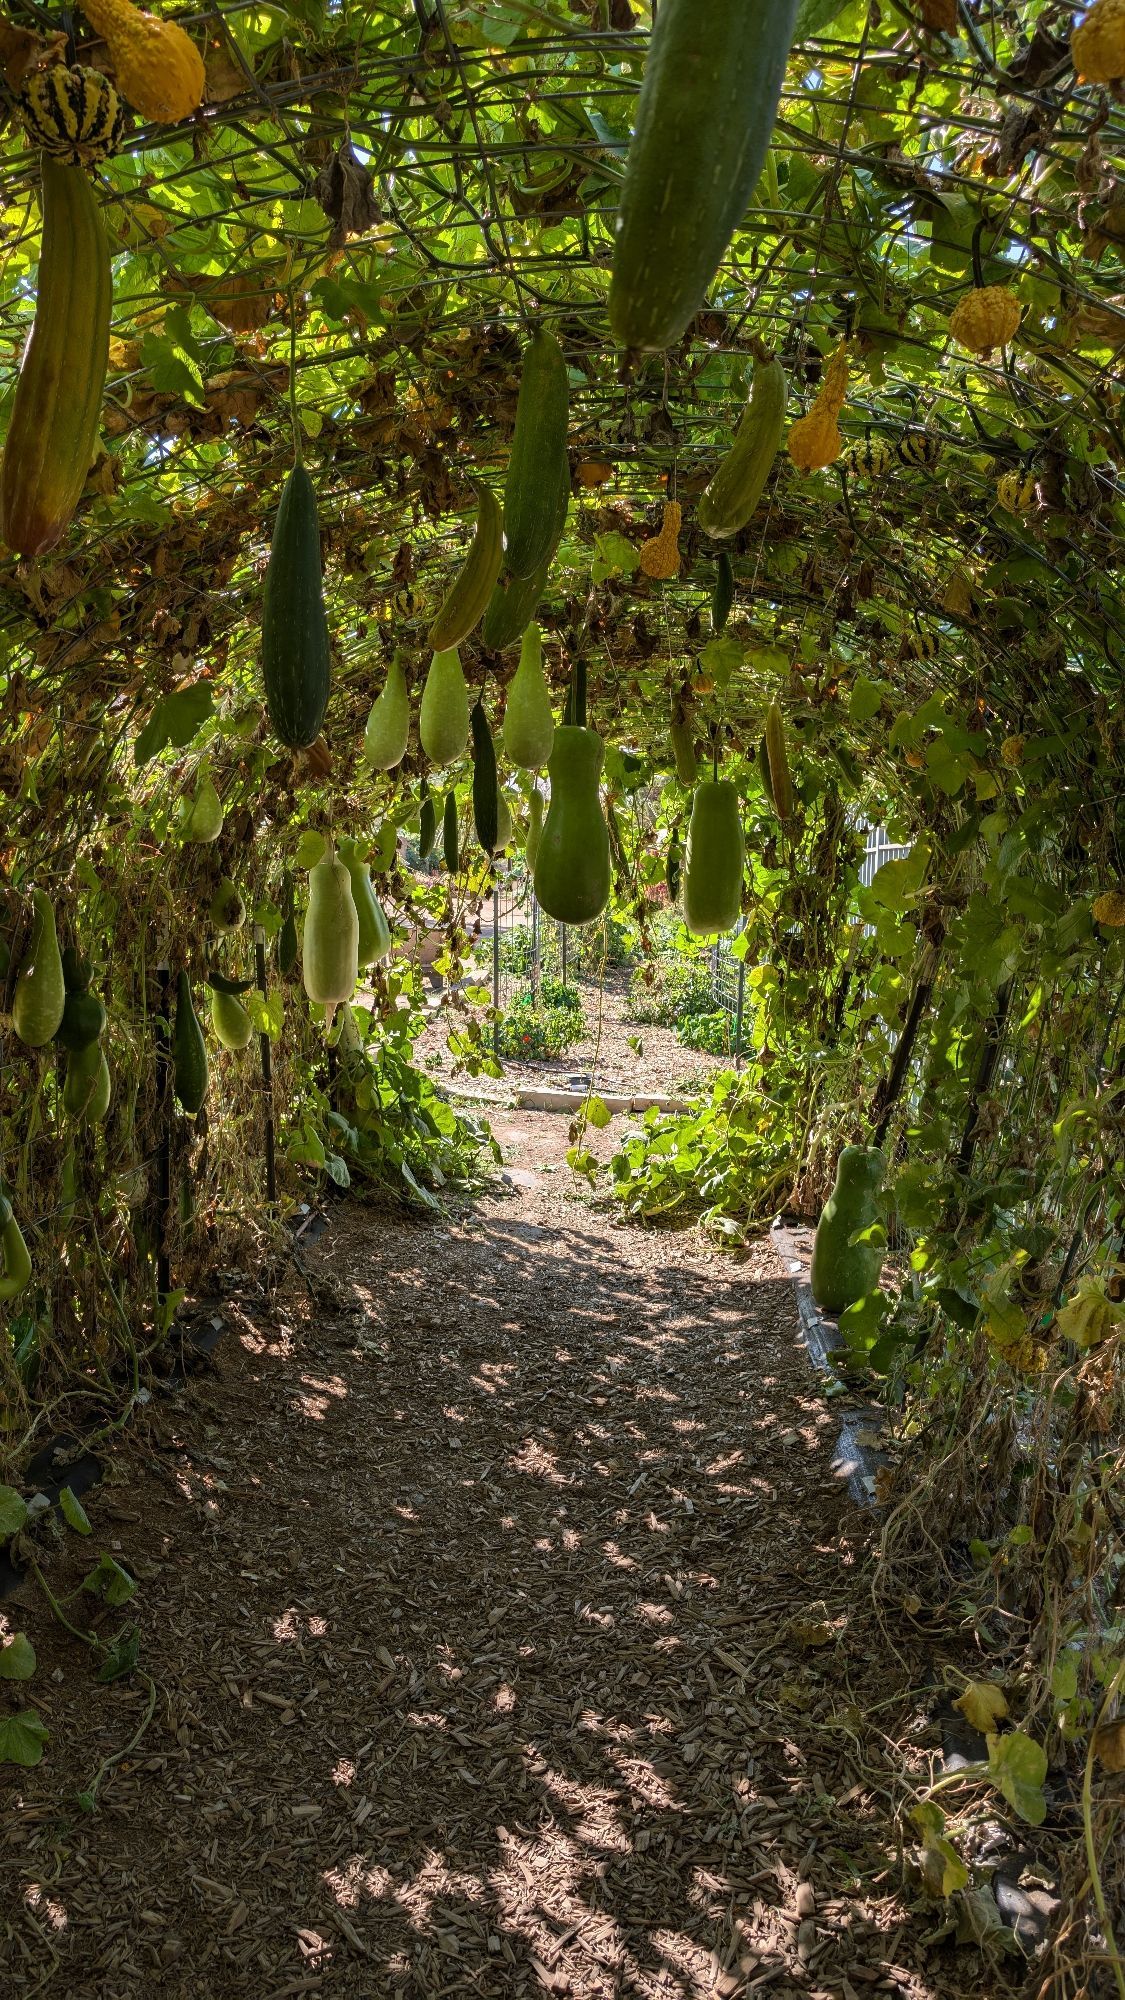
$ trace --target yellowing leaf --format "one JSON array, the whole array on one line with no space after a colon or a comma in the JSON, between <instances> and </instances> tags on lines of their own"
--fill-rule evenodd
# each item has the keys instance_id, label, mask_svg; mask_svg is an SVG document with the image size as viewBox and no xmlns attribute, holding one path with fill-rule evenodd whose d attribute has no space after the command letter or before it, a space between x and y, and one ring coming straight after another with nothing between
<instances>
[{"instance_id":1,"label":"yellowing leaf","mask_svg":"<svg viewBox=\"0 0 1125 2000\"><path fill-rule=\"evenodd\" d=\"M953 1704L965 1717L972 1727L985 1736L995 1730L999 1722L1006 1718L1009 1712L1007 1700L1003 1690L995 1684L986 1682L970 1682L962 1694Z\"/></svg>"}]
</instances>

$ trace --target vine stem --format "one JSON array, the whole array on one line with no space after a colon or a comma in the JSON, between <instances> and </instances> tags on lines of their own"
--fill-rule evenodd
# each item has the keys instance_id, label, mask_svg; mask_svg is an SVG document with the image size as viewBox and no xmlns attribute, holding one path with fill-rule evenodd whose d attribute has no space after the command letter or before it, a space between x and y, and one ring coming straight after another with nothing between
<instances>
[{"instance_id":1,"label":"vine stem","mask_svg":"<svg viewBox=\"0 0 1125 2000\"><path fill-rule=\"evenodd\" d=\"M1112 1966L1119 2000L1125 2000L1125 1971L1116 1943L1099 1868L1093 1826L1093 1770L1097 1732L1115 1698L1125 1684L1125 1659L1123 1659L1107 1689L1097 1723L1091 1731L1084 1771L1082 1793L1083 1836L1091 1886L1107 1946L1107 1955Z\"/></svg>"},{"instance_id":2,"label":"vine stem","mask_svg":"<svg viewBox=\"0 0 1125 2000\"><path fill-rule=\"evenodd\" d=\"M295 465L303 464L302 444L296 398L296 331L294 286L291 279L288 289L290 336L289 384L288 389Z\"/></svg>"}]
</instances>

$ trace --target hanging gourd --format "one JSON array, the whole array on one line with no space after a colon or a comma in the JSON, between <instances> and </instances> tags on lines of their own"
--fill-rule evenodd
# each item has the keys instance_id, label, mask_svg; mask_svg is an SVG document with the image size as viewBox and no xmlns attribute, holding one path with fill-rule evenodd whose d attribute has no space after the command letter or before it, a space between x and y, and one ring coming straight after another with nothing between
<instances>
[{"instance_id":1,"label":"hanging gourd","mask_svg":"<svg viewBox=\"0 0 1125 2000\"><path fill-rule=\"evenodd\" d=\"M469 734L469 709L468 692L458 652L455 648L434 654L423 691L420 712L420 740L425 755L437 767L452 764L464 754Z\"/></svg>"},{"instance_id":2,"label":"hanging gourd","mask_svg":"<svg viewBox=\"0 0 1125 2000\"><path fill-rule=\"evenodd\" d=\"M21 1230L7 1195L0 1189L0 1302L8 1303L19 1296L29 1283L33 1274L32 1262Z\"/></svg>"},{"instance_id":3,"label":"hanging gourd","mask_svg":"<svg viewBox=\"0 0 1125 2000\"><path fill-rule=\"evenodd\" d=\"M204 772L198 778L193 799L183 801L181 809L181 833L185 843L209 844L218 838L224 824L224 812L218 793L208 772Z\"/></svg>"},{"instance_id":4,"label":"hanging gourd","mask_svg":"<svg viewBox=\"0 0 1125 2000\"><path fill-rule=\"evenodd\" d=\"M490 860L498 849L499 801L497 768L494 745L482 702L479 698L472 711L473 760L473 778L472 791L474 826L478 842Z\"/></svg>"},{"instance_id":5,"label":"hanging gourd","mask_svg":"<svg viewBox=\"0 0 1125 2000\"><path fill-rule=\"evenodd\" d=\"M484 614L499 576L504 554L504 531L501 510L491 489L482 485L478 491L478 510L474 538L464 564L452 584L430 628L429 643L436 653L458 646L471 635Z\"/></svg>"},{"instance_id":6,"label":"hanging gourd","mask_svg":"<svg viewBox=\"0 0 1125 2000\"><path fill-rule=\"evenodd\" d=\"M608 831L599 796L599 782L604 759L604 743L594 730L575 724L565 724L555 730L548 770L551 783L550 801L539 842L534 871L534 891L541 908L550 917L565 924L584 925L597 921L607 906L611 883L611 862Z\"/></svg>"},{"instance_id":7,"label":"hanging gourd","mask_svg":"<svg viewBox=\"0 0 1125 2000\"><path fill-rule=\"evenodd\" d=\"M435 804L423 780L423 787L419 819L419 852L421 860L426 861L432 853L436 837L437 824Z\"/></svg>"},{"instance_id":8,"label":"hanging gourd","mask_svg":"<svg viewBox=\"0 0 1125 2000\"><path fill-rule=\"evenodd\" d=\"M305 921L302 951L303 982L309 999L326 1007L326 1025L330 1028L336 1007L351 999L359 976L359 921L348 867L328 849L323 859L310 870L308 908Z\"/></svg>"},{"instance_id":9,"label":"hanging gourd","mask_svg":"<svg viewBox=\"0 0 1125 2000\"><path fill-rule=\"evenodd\" d=\"M161 123L174 123L191 115L202 102L206 79L202 57L181 26L134 7L129 0L80 0L81 11L109 48L118 87L140 116Z\"/></svg>"},{"instance_id":10,"label":"hanging gourd","mask_svg":"<svg viewBox=\"0 0 1125 2000\"><path fill-rule=\"evenodd\" d=\"M243 992L249 990L249 983L235 983L213 974L208 978L210 1015L213 1030L221 1046L231 1052L239 1052L247 1047L253 1036L253 1023L239 996Z\"/></svg>"},{"instance_id":11,"label":"hanging gourd","mask_svg":"<svg viewBox=\"0 0 1125 2000\"><path fill-rule=\"evenodd\" d=\"M797 13L797 0L757 0L752 9L742 0L662 0L650 38L616 221L609 312L613 335L625 348L658 349L677 343L702 305L735 231L746 215L767 158Z\"/></svg>"},{"instance_id":12,"label":"hanging gourd","mask_svg":"<svg viewBox=\"0 0 1125 2000\"><path fill-rule=\"evenodd\" d=\"M793 816L794 796L788 760L783 717L779 705L774 701L767 713L761 751L764 787L780 821L784 824Z\"/></svg>"},{"instance_id":13,"label":"hanging gourd","mask_svg":"<svg viewBox=\"0 0 1125 2000\"><path fill-rule=\"evenodd\" d=\"M111 1077L105 1055L99 1043L95 1042L82 1050L72 1053L68 1058L62 1096L62 1106L67 1117L76 1122L102 1123L107 1115L112 1093Z\"/></svg>"},{"instance_id":14,"label":"hanging gourd","mask_svg":"<svg viewBox=\"0 0 1125 2000\"><path fill-rule=\"evenodd\" d=\"M185 970L178 974L176 1006L172 1048L174 1092L181 1108L190 1115L196 1115L202 1108L208 1092L209 1072L206 1045L193 1003L189 977Z\"/></svg>"},{"instance_id":15,"label":"hanging gourd","mask_svg":"<svg viewBox=\"0 0 1125 2000\"><path fill-rule=\"evenodd\" d=\"M713 635L718 636L724 631L734 602L735 582L733 567L729 554L724 550L719 553L716 565L716 575L712 593L710 609Z\"/></svg>"},{"instance_id":16,"label":"hanging gourd","mask_svg":"<svg viewBox=\"0 0 1125 2000\"><path fill-rule=\"evenodd\" d=\"M511 809L507 798L502 789L497 792L497 822L496 853L501 854L512 844L514 830Z\"/></svg>"},{"instance_id":17,"label":"hanging gourd","mask_svg":"<svg viewBox=\"0 0 1125 2000\"><path fill-rule=\"evenodd\" d=\"M693 729L689 710L682 698L673 697L670 722L670 734L677 778L685 786L690 787L695 785L698 775L698 766Z\"/></svg>"},{"instance_id":18,"label":"hanging gourd","mask_svg":"<svg viewBox=\"0 0 1125 2000\"><path fill-rule=\"evenodd\" d=\"M275 735L284 746L293 750L309 749L320 735L329 697L331 670L329 633L324 598L316 495L308 472L298 459L287 476L278 507L264 589L262 629L262 666L268 713Z\"/></svg>"},{"instance_id":19,"label":"hanging gourd","mask_svg":"<svg viewBox=\"0 0 1125 2000\"><path fill-rule=\"evenodd\" d=\"M211 899L208 912L209 920L213 928L221 933L233 932L242 927L246 917L245 903L237 887L229 877L223 877L218 885Z\"/></svg>"},{"instance_id":20,"label":"hanging gourd","mask_svg":"<svg viewBox=\"0 0 1125 2000\"><path fill-rule=\"evenodd\" d=\"M42 157L42 237L36 284L36 311L12 402L0 476L0 539L22 556L39 556L59 542L74 513L95 456L108 358L112 291L109 250L94 190L82 166L66 165L44 153Z\"/></svg>"},{"instance_id":21,"label":"hanging gourd","mask_svg":"<svg viewBox=\"0 0 1125 2000\"><path fill-rule=\"evenodd\" d=\"M518 641L535 614L546 588L551 563L565 528L571 493L571 484L568 461L564 452L561 458L558 490L549 551L536 571L528 578L515 578L508 569L502 573L492 593L483 621L481 636L484 645L491 650L500 650Z\"/></svg>"},{"instance_id":22,"label":"hanging gourd","mask_svg":"<svg viewBox=\"0 0 1125 2000\"><path fill-rule=\"evenodd\" d=\"M711 935L732 930L740 915L745 854L738 793L731 781L705 780L696 787L688 832L683 881L683 915L686 926L694 935Z\"/></svg>"},{"instance_id":23,"label":"hanging gourd","mask_svg":"<svg viewBox=\"0 0 1125 2000\"><path fill-rule=\"evenodd\" d=\"M885 1163L880 1149L849 1145L840 1155L834 1188L822 1212L815 1235L810 1275L813 1298L821 1309L835 1316L877 1289L885 1252L883 1243L851 1242L854 1236L872 1229L878 1218L877 1199Z\"/></svg>"},{"instance_id":24,"label":"hanging gourd","mask_svg":"<svg viewBox=\"0 0 1125 2000\"><path fill-rule=\"evenodd\" d=\"M1125 0L1096 0L1070 35L1070 51L1078 81L1113 84L1125 77Z\"/></svg>"},{"instance_id":25,"label":"hanging gourd","mask_svg":"<svg viewBox=\"0 0 1125 2000\"><path fill-rule=\"evenodd\" d=\"M525 843L525 859L528 870L534 873L542 832L544 813L544 796L537 787L532 790L530 798L528 828Z\"/></svg>"},{"instance_id":26,"label":"hanging gourd","mask_svg":"<svg viewBox=\"0 0 1125 2000\"><path fill-rule=\"evenodd\" d=\"M787 445L789 456L798 469L805 473L828 466L841 456L844 449L844 440L837 422L846 394L849 375L847 341L840 344L828 363L822 386L809 412L794 423L790 430Z\"/></svg>"},{"instance_id":27,"label":"hanging gourd","mask_svg":"<svg viewBox=\"0 0 1125 2000\"><path fill-rule=\"evenodd\" d=\"M670 579L679 574L681 563L678 541L681 524L681 509L679 503L672 501L665 503L660 531L656 537L641 544L639 563L642 573L656 580Z\"/></svg>"},{"instance_id":28,"label":"hanging gourd","mask_svg":"<svg viewBox=\"0 0 1125 2000\"><path fill-rule=\"evenodd\" d=\"M977 286L959 301L949 319L949 333L956 341L970 352L985 358L996 348L1004 346L1012 339L1020 324L1022 309L1017 296L1006 286L994 285L985 287Z\"/></svg>"},{"instance_id":29,"label":"hanging gourd","mask_svg":"<svg viewBox=\"0 0 1125 2000\"><path fill-rule=\"evenodd\" d=\"M118 149L124 132L125 108L110 79L97 70L77 65L59 64L32 72L20 89L19 111L32 143L57 160L89 169L105 161Z\"/></svg>"},{"instance_id":30,"label":"hanging gourd","mask_svg":"<svg viewBox=\"0 0 1125 2000\"><path fill-rule=\"evenodd\" d=\"M545 328L535 331L524 354L515 425L506 481L503 519L506 569L516 578L532 578L549 558L555 545L561 481L567 468L566 446L569 415L569 388L566 363L556 337Z\"/></svg>"},{"instance_id":31,"label":"hanging gourd","mask_svg":"<svg viewBox=\"0 0 1125 2000\"><path fill-rule=\"evenodd\" d=\"M31 893L33 915L31 936L27 953L17 977L12 1007L13 1026L18 1037L27 1047L42 1048L52 1041L61 1026L65 1009L66 993L61 955L58 946L53 908L45 892L35 888Z\"/></svg>"},{"instance_id":32,"label":"hanging gourd","mask_svg":"<svg viewBox=\"0 0 1125 2000\"><path fill-rule=\"evenodd\" d=\"M779 361L774 358L755 365L750 398L733 442L700 499L697 518L706 533L715 539L735 535L751 518L761 498L781 444L787 397L787 382Z\"/></svg>"},{"instance_id":33,"label":"hanging gourd","mask_svg":"<svg viewBox=\"0 0 1125 2000\"><path fill-rule=\"evenodd\" d=\"M410 703L401 654L397 650L388 669L383 689L373 704L367 720L364 741L364 756L370 770L391 771L402 761L408 746L410 722Z\"/></svg>"},{"instance_id":34,"label":"hanging gourd","mask_svg":"<svg viewBox=\"0 0 1125 2000\"><path fill-rule=\"evenodd\" d=\"M391 929L384 911L374 892L369 867L359 859L354 841L347 839L339 842L338 853L348 871L359 926L358 949L358 967L366 968L384 960L390 952L392 941Z\"/></svg>"},{"instance_id":35,"label":"hanging gourd","mask_svg":"<svg viewBox=\"0 0 1125 2000\"><path fill-rule=\"evenodd\" d=\"M460 865L458 813L455 792L451 787L446 796L443 815L443 856L447 870L452 875L456 875Z\"/></svg>"},{"instance_id":36,"label":"hanging gourd","mask_svg":"<svg viewBox=\"0 0 1125 2000\"><path fill-rule=\"evenodd\" d=\"M100 998L88 990L88 971L74 947L66 947L61 956L65 993L64 1011L55 1038L58 1045L71 1053L81 1052L97 1042L106 1027L106 1010Z\"/></svg>"},{"instance_id":37,"label":"hanging gourd","mask_svg":"<svg viewBox=\"0 0 1125 2000\"><path fill-rule=\"evenodd\" d=\"M542 639L539 626L532 622L524 632L519 667L508 691L502 733L504 750L513 763L522 769L537 770L547 763L551 752L554 730L550 693L544 669Z\"/></svg>"}]
</instances>

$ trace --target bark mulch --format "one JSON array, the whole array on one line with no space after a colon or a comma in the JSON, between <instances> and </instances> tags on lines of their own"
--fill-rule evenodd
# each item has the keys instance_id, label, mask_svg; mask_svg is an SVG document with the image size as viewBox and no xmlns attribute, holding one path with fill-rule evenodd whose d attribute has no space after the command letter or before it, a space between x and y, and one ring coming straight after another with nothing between
<instances>
[{"instance_id":1,"label":"bark mulch","mask_svg":"<svg viewBox=\"0 0 1125 2000\"><path fill-rule=\"evenodd\" d=\"M97 1764L129 1741L147 1706L136 1682L97 1687L79 1646L53 1624L33 1584L2 1609L36 1641L41 1669L13 1703L35 1701L53 1733L41 1766L0 1774L0 1960L4 1995L81 2000L279 2000L292 1996L701 2000L719 1996L948 1996L974 1991L975 1954L926 1944L943 1919L904 1883L893 1813L917 1659L899 1657L873 1623L864 1569L873 1529L830 1464L838 1424L798 1346L791 1288L766 1240L737 1261L712 1257L693 1233L644 1235L593 1206L565 1169L565 1123L525 1114L499 1126L511 1180L434 1224L344 1203L300 1278L267 1300L248 1277L231 1301L214 1371L150 1408L89 1500L95 1538L47 1549L46 1574L62 1593L105 1546L140 1579L141 1664L156 1684L156 1711L136 1751L107 1774L92 1814L73 1804ZM922 1719L912 1755L937 1744Z\"/></svg>"}]
</instances>

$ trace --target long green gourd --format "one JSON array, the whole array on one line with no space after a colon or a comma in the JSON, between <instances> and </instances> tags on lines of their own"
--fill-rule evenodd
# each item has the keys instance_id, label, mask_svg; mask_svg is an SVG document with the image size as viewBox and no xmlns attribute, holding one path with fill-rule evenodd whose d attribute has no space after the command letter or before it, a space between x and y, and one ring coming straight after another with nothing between
<instances>
[{"instance_id":1,"label":"long green gourd","mask_svg":"<svg viewBox=\"0 0 1125 2000\"><path fill-rule=\"evenodd\" d=\"M779 361L775 358L755 366L751 395L733 443L701 497L697 512L699 523L713 539L734 535L750 520L760 500L782 440L787 396L786 380Z\"/></svg>"},{"instance_id":2,"label":"long green gourd","mask_svg":"<svg viewBox=\"0 0 1125 2000\"><path fill-rule=\"evenodd\" d=\"M472 711L472 726L474 758L472 791L474 827L479 844L491 860L498 848L499 816L499 801L497 767L494 744L482 701L478 699Z\"/></svg>"},{"instance_id":3,"label":"long green gourd","mask_svg":"<svg viewBox=\"0 0 1125 2000\"><path fill-rule=\"evenodd\" d=\"M498 580L487 607L481 631L482 643L491 650L502 650L518 641L535 614L546 588L551 564L564 531L571 497L571 480L568 462L563 454L550 551L530 578L520 579L505 571Z\"/></svg>"},{"instance_id":4,"label":"long green gourd","mask_svg":"<svg viewBox=\"0 0 1125 2000\"><path fill-rule=\"evenodd\" d=\"M464 676L457 649L434 653L423 691L420 712L420 739L424 753L433 764L440 767L453 763L463 755L469 738L469 700Z\"/></svg>"},{"instance_id":5,"label":"long green gourd","mask_svg":"<svg viewBox=\"0 0 1125 2000\"><path fill-rule=\"evenodd\" d=\"M534 333L524 355L514 432L505 487L504 518L505 564L515 578L531 578L548 559L557 540L556 529L560 484L565 467L569 410L569 387L565 359L554 335L542 327Z\"/></svg>"},{"instance_id":6,"label":"long green gourd","mask_svg":"<svg viewBox=\"0 0 1125 2000\"><path fill-rule=\"evenodd\" d=\"M870 1229L878 1222L877 1199L884 1169L883 1153L877 1148L848 1146L840 1154L834 1187L821 1215L815 1236L810 1275L813 1298L821 1309L834 1315L842 1312L877 1289L885 1252L884 1243L851 1243L852 1236Z\"/></svg>"},{"instance_id":7,"label":"long green gourd","mask_svg":"<svg viewBox=\"0 0 1125 2000\"><path fill-rule=\"evenodd\" d=\"M451 787L446 796L443 813L443 856L447 870L452 876L458 873L460 864L458 811L455 793Z\"/></svg>"},{"instance_id":8,"label":"long green gourd","mask_svg":"<svg viewBox=\"0 0 1125 2000\"><path fill-rule=\"evenodd\" d=\"M435 804L428 790L423 786L419 819L419 853L422 860L427 860L431 854L435 843L437 825Z\"/></svg>"},{"instance_id":9,"label":"long green gourd","mask_svg":"<svg viewBox=\"0 0 1125 2000\"><path fill-rule=\"evenodd\" d=\"M505 549L504 527L500 507L491 489L483 485L478 490L478 510L474 537L464 564L452 583L430 629L429 642L435 653L458 646L471 635L484 614L499 576Z\"/></svg>"},{"instance_id":10,"label":"long green gourd","mask_svg":"<svg viewBox=\"0 0 1125 2000\"><path fill-rule=\"evenodd\" d=\"M534 892L546 915L566 924L583 925L596 921L607 905L611 883L611 862L608 831L599 796L599 781L604 759L604 743L594 730L571 724L556 728L548 768L551 784L550 803L539 841L534 870Z\"/></svg>"},{"instance_id":11,"label":"long green gourd","mask_svg":"<svg viewBox=\"0 0 1125 2000\"><path fill-rule=\"evenodd\" d=\"M327 1024L330 1028L336 1007L350 999L357 983L359 968L359 919L352 890L351 877L347 865L330 850L310 871L308 908L305 921L302 954L302 974L306 992L311 1001L325 1006Z\"/></svg>"},{"instance_id":12,"label":"long green gourd","mask_svg":"<svg viewBox=\"0 0 1125 2000\"><path fill-rule=\"evenodd\" d=\"M519 665L508 691L502 731L503 747L510 760L521 769L536 770L547 764L555 732L550 693L544 669L541 631L537 624L531 623L524 632Z\"/></svg>"},{"instance_id":13,"label":"long green gourd","mask_svg":"<svg viewBox=\"0 0 1125 2000\"><path fill-rule=\"evenodd\" d=\"M29 1283L33 1274L32 1261L19 1225L7 1195L0 1189L0 1302L9 1302L19 1296Z\"/></svg>"},{"instance_id":14,"label":"long green gourd","mask_svg":"<svg viewBox=\"0 0 1125 2000\"><path fill-rule=\"evenodd\" d=\"M190 1115L196 1115L202 1108L208 1092L209 1072L206 1045L193 1003L189 978L186 971L180 971L177 983L177 998L172 1046L174 1091L181 1108Z\"/></svg>"},{"instance_id":15,"label":"long green gourd","mask_svg":"<svg viewBox=\"0 0 1125 2000\"><path fill-rule=\"evenodd\" d=\"M689 826L683 877L683 913L686 926L694 935L712 935L732 929L740 914L745 853L737 788L727 780L707 780L696 787Z\"/></svg>"},{"instance_id":16,"label":"long green gourd","mask_svg":"<svg viewBox=\"0 0 1125 2000\"><path fill-rule=\"evenodd\" d=\"M27 955L18 973L12 1008L13 1026L18 1037L27 1046L40 1049L52 1041L61 1026L65 1010L66 994L62 960L58 945L53 907L45 892L35 888L31 893L33 913L32 933Z\"/></svg>"},{"instance_id":17,"label":"long green gourd","mask_svg":"<svg viewBox=\"0 0 1125 2000\"><path fill-rule=\"evenodd\" d=\"M371 708L366 725L364 741L364 757L370 769L386 771L395 769L405 755L408 746L410 722L410 702L402 657L397 651L388 669L384 686Z\"/></svg>"},{"instance_id":18,"label":"long green gourd","mask_svg":"<svg viewBox=\"0 0 1125 2000\"><path fill-rule=\"evenodd\" d=\"M651 39L626 167L617 221L609 304L610 322L615 338L627 348L662 349L679 340L702 303L759 180L774 127L797 10L796 0L682 0L662 0Z\"/></svg>"},{"instance_id":19,"label":"long green gourd","mask_svg":"<svg viewBox=\"0 0 1125 2000\"><path fill-rule=\"evenodd\" d=\"M315 492L306 468L298 461L286 479L276 517L264 593L262 631L263 678L271 727L281 743L291 749L310 748L321 732L330 690L331 663L320 554L320 535Z\"/></svg>"},{"instance_id":20,"label":"long green gourd","mask_svg":"<svg viewBox=\"0 0 1125 2000\"><path fill-rule=\"evenodd\" d=\"M544 818L544 797L537 785L532 791L529 804L529 816L528 829L525 844L525 857L527 868L534 873L541 837Z\"/></svg>"},{"instance_id":21,"label":"long green gourd","mask_svg":"<svg viewBox=\"0 0 1125 2000\"><path fill-rule=\"evenodd\" d=\"M364 969L384 960L391 949L392 933L385 913L374 892L369 867L359 859L354 840L340 840L337 852L348 870L359 927L358 948L358 966Z\"/></svg>"}]
</instances>

